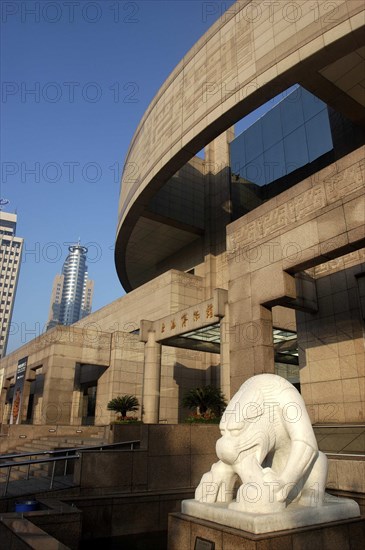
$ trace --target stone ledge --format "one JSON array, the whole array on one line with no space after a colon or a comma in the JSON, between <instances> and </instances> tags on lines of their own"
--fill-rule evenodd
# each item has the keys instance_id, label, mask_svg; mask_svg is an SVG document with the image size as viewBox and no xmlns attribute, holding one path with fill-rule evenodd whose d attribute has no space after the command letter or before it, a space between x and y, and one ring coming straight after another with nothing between
<instances>
[{"instance_id":1,"label":"stone ledge","mask_svg":"<svg viewBox=\"0 0 365 550\"><path fill-rule=\"evenodd\" d=\"M363 517L313 526L261 534L256 534L216 524L210 521L203 520L180 513L169 514L168 545L168 550L194 550L197 536L215 543L215 550L274 550L292 550L300 548L309 548L313 550L327 550L335 548L340 548L344 550L358 550L364 547L365 541L365 518Z\"/></svg>"},{"instance_id":2,"label":"stone ledge","mask_svg":"<svg viewBox=\"0 0 365 550\"><path fill-rule=\"evenodd\" d=\"M228 508L228 504L224 503L218 503L210 504L199 502L195 500L184 500L182 503L182 512L193 517L214 522L221 525L244 530L255 534L259 534L317 525L340 520L358 517L360 516L360 512L358 504L352 500L326 495L326 502L320 506L303 506L292 503L284 510L280 512L259 514L255 513L243 512Z\"/></svg>"}]
</instances>

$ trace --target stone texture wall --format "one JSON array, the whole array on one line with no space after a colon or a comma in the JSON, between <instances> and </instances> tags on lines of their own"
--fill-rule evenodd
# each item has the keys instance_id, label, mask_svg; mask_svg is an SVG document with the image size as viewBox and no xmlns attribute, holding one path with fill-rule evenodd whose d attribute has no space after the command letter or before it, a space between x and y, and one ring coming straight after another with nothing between
<instances>
[{"instance_id":1,"label":"stone texture wall","mask_svg":"<svg viewBox=\"0 0 365 550\"><path fill-rule=\"evenodd\" d=\"M301 365L327 360L326 375L320 368L303 370L304 384L312 380L309 376L324 376L324 380L314 379L319 385L312 390L304 385L304 395L315 408L330 401L328 395L332 393L331 402L338 401L338 421L348 420L359 421L362 417L361 409L364 403L361 368L364 355L362 347L362 330L358 312L359 304L354 303L355 283L353 270L333 277L333 288L317 280L319 314L315 317L316 306L312 293L312 284L304 284L304 278L299 276L302 271L354 252L362 248L365 238L365 185L363 165L364 151L362 147L277 196L228 226L227 231L229 274L229 309L230 331L237 336L230 339L231 390L235 391L246 378L255 374L274 371L274 357L272 341L273 316L272 308L279 305L308 313L305 318L298 316L303 331L303 318L308 324L308 331L329 336L321 345L302 345L308 353L306 359L301 353ZM331 366L334 351L336 359ZM350 403L353 413L347 410ZM351 366L347 363L351 355ZM325 412L320 418L325 420Z\"/></svg>"},{"instance_id":2,"label":"stone texture wall","mask_svg":"<svg viewBox=\"0 0 365 550\"><path fill-rule=\"evenodd\" d=\"M125 393L135 394L141 402L144 358L144 344L140 342L138 334L132 334L139 328L141 319L155 320L202 301L205 293L202 278L172 270L69 327L60 326L33 340L2 360L0 366L4 373L3 382L7 388L14 382L18 360L28 355L28 364L21 418L26 420L30 382L37 376L44 376L43 394L35 396L33 422L38 424L80 424L82 416L82 393L74 386L76 364L87 364L108 367L98 380L95 424L100 425L106 424L115 419L115 414L107 410L107 403L112 398ZM210 382L215 375L216 361L208 354L164 346L162 356L162 375L160 407L160 417L163 422L176 423L185 416L181 408L181 399L185 390ZM5 407L6 391L4 387L1 398L2 418L5 423L10 415L10 406Z\"/></svg>"},{"instance_id":3,"label":"stone texture wall","mask_svg":"<svg viewBox=\"0 0 365 550\"><path fill-rule=\"evenodd\" d=\"M311 6L305 2L300 2L300 16L292 14L284 17L283 6L255 5L258 13L252 16L250 2L238 2L224 14L194 46L177 66L158 92L142 119L134 135L126 161L138 165L138 180L131 178L127 169L123 179L121 199L121 217L124 217L133 200L178 153L193 156L199 149L199 145L191 144L199 134L207 134L210 125L218 127L211 130L212 136L200 145L203 146L245 114L257 106L250 103L251 96L255 97L257 90L273 83L285 72L287 80L283 86L287 87L299 80L289 81L288 72L294 68L304 79L306 68L305 62L311 55L312 71L316 65L312 55L321 52L320 58L321 66L330 63L330 47L338 39L354 32L363 22L361 15L361 3L339 0L335 18L329 18L325 8L319 4L316 22ZM236 119L230 117L229 112L234 105L237 112ZM226 120L222 123L222 115L226 115ZM328 60L326 64L324 58L327 54ZM280 86L277 82L277 94ZM261 102L262 97L255 99Z\"/></svg>"},{"instance_id":4,"label":"stone texture wall","mask_svg":"<svg viewBox=\"0 0 365 550\"><path fill-rule=\"evenodd\" d=\"M136 438L141 440L141 450L131 451L125 451L118 453L106 450L99 452L83 452L80 467L76 473L77 479L83 489L103 490L112 490L116 488L132 491L164 491L176 489L191 489L197 486L203 474L209 470L213 462L217 461L215 450L215 444L220 435L218 425L194 425L185 424L177 426L155 425L143 425L138 428L139 437L135 426L115 426L113 442L130 440ZM121 469L121 459L124 465Z\"/></svg>"},{"instance_id":5,"label":"stone texture wall","mask_svg":"<svg viewBox=\"0 0 365 550\"><path fill-rule=\"evenodd\" d=\"M356 253L343 257L339 270L339 262L335 261L320 266L316 271L322 275L316 279L318 306L318 313L297 313L298 329L298 341L300 353L300 373L302 393L310 413L312 422L363 422L365 418L365 383L364 322L360 308L360 301L356 275L365 272L365 252L364 248Z\"/></svg>"}]
</instances>

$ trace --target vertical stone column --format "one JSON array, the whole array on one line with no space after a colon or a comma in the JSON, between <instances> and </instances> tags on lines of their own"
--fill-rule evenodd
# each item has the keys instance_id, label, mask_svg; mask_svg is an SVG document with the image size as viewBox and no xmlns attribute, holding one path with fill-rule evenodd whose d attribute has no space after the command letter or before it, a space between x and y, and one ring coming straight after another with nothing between
<instances>
[{"instance_id":1,"label":"vertical stone column","mask_svg":"<svg viewBox=\"0 0 365 550\"><path fill-rule=\"evenodd\" d=\"M44 424L70 425L71 409L72 399L74 388L75 369L76 361L73 357L67 358L67 352L70 352L70 348L63 346L57 346L57 344L53 348L53 353L49 358L47 368L44 373L45 375L42 405L41 423Z\"/></svg>"},{"instance_id":2,"label":"vertical stone column","mask_svg":"<svg viewBox=\"0 0 365 550\"><path fill-rule=\"evenodd\" d=\"M231 391L232 395L245 380L254 375L275 372L273 337L273 329L272 308L277 305L292 307L297 297L295 277L285 271L283 264L282 246L275 240L264 243L260 242L256 243L246 242L247 238L245 223L242 219L231 225L233 231L227 230L228 263L229 275L229 298L230 308L229 312L230 326L229 333L230 345Z\"/></svg>"},{"instance_id":3,"label":"vertical stone column","mask_svg":"<svg viewBox=\"0 0 365 550\"><path fill-rule=\"evenodd\" d=\"M9 404L6 404L6 399L8 390L12 381L13 377L6 379L5 376L5 367L0 373L0 386L1 390L0 395L0 426L3 422L5 425L8 421L9 411Z\"/></svg>"},{"instance_id":4,"label":"vertical stone column","mask_svg":"<svg viewBox=\"0 0 365 550\"><path fill-rule=\"evenodd\" d=\"M155 337L155 332L152 330L148 330L147 336L147 340L145 344L143 390L143 419L144 423L159 423L159 418L160 389L161 379L161 345L156 342Z\"/></svg>"},{"instance_id":5,"label":"vertical stone column","mask_svg":"<svg viewBox=\"0 0 365 550\"><path fill-rule=\"evenodd\" d=\"M75 389L73 392L72 396L71 415L70 424L73 425L81 425L82 419L82 393L79 389Z\"/></svg>"},{"instance_id":6,"label":"vertical stone column","mask_svg":"<svg viewBox=\"0 0 365 550\"><path fill-rule=\"evenodd\" d=\"M205 224L206 230L204 236L204 252L206 269L205 278L206 296L207 300L212 294L214 288L220 287L225 288L227 284L226 273L223 273L221 262L221 257L224 253L226 249L226 227L230 220L231 208L230 197L229 143L234 137L234 128L232 127L223 133L205 147Z\"/></svg>"},{"instance_id":7,"label":"vertical stone column","mask_svg":"<svg viewBox=\"0 0 365 550\"><path fill-rule=\"evenodd\" d=\"M30 394L30 387L31 383L27 378L24 382L21 405L21 411L19 412L20 418L20 422L23 423L26 421Z\"/></svg>"},{"instance_id":8,"label":"vertical stone column","mask_svg":"<svg viewBox=\"0 0 365 550\"><path fill-rule=\"evenodd\" d=\"M6 421L5 416L6 403L7 387L3 387L1 390L0 397L0 425Z\"/></svg>"},{"instance_id":9,"label":"vertical stone column","mask_svg":"<svg viewBox=\"0 0 365 550\"><path fill-rule=\"evenodd\" d=\"M262 306L258 306L246 309L238 304L235 312L230 312L230 342L231 394L233 395L239 388L243 382L252 376L263 373L274 373L274 358L272 314L270 310ZM238 313L237 318L231 313Z\"/></svg>"},{"instance_id":10,"label":"vertical stone column","mask_svg":"<svg viewBox=\"0 0 365 550\"><path fill-rule=\"evenodd\" d=\"M228 403L231 397L230 368L230 353L229 330L229 306L228 301L225 305L225 316L221 319L220 326L220 337L221 341L220 348L220 383L221 389Z\"/></svg>"}]
</instances>

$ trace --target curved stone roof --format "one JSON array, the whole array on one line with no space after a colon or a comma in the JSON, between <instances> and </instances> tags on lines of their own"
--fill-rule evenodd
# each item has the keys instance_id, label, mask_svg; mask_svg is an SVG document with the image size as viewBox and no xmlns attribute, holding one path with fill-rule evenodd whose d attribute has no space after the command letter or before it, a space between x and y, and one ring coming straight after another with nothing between
<instances>
[{"instance_id":1,"label":"curved stone roof","mask_svg":"<svg viewBox=\"0 0 365 550\"><path fill-rule=\"evenodd\" d=\"M129 239L143 211L157 191L195 154L235 122L294 83L299 83L329 104L357 122L365 123L364 106L356 87L361 82L352 82L351 87L342 85L341 78L346 70L346 57L356 54L364 57L364 8L362 2L343 0L313 3L302 0L292 3L247 1L236 2L208 31L186 55L164 83L146 111L135 132L127 155L122 181L115 257L118 274L124 287L129 291L136 283L128 276L127 254Z\"/></svg>"}]
</instances>

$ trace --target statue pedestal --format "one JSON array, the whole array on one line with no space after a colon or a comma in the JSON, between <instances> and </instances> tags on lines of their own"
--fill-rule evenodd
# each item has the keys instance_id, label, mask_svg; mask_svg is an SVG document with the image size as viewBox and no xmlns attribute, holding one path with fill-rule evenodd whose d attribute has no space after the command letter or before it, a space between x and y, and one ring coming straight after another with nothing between
<instances>
[{"instance_id":1,"label":"statue pedestal","mask_svg":"<svg viewBox=\"0 0 365 550\"><path fill-rule=\"evenodd\" d=\"M214 522L226 526L244 530L255 534L259 534L321 524L360 516L360 512L358 504L353 500L341 498L326 494L324 504L320 506L305 506L293 503L289 505L282 511L273 513L258 513L242 512L227 508L229 504L223 503L217 503L211 504L199 502L195 500L186 500L182 501L182 512L189 515L197 518Z\"/></svg>"},{"instance_id":2,"label":"statue pedestal","mask_svg":"<svg viewBox=\"0 0 365 550\"><path fill-rule=\"evenodd\" d=\"M304 527L264 533L256 534L240 529L229 527L181 513L169 514L168 541L168 550L275 550L279 549L286 550L292 550L303 548L312 550L335 549L344 549L359 550L365 547L365 519L361 517L325 523Z\"/></svg>"}]
</instances>

